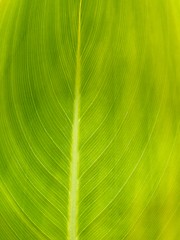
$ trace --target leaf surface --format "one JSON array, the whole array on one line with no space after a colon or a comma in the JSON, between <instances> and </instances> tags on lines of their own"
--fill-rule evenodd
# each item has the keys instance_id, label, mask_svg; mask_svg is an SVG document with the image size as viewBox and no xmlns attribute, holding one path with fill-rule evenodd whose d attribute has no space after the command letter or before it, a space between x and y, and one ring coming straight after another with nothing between
<instances>
[{"instance_id":1,"label":"leaf surface","mask_svg":"<svg viewBox=\"0 0 180 240\"><path fill-rule=\"evenodd\" d=\"M25 239L112 240L124 239L131 240L178 240L180 232L180 193L179 189L180 173L179 159L180 151L180 32L180 5L177 0L143 1L100 0L96 1L72 0L0 0L0 7L0 189L0 239L5 240Z\"/></svg>"}]
</instances>

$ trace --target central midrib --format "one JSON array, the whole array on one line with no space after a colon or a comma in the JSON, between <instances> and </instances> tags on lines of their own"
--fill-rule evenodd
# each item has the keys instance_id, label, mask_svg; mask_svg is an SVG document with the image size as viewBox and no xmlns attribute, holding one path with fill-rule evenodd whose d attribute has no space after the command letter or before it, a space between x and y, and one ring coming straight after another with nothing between
<instances>
[{"instance_id":1,"label":"central midrib","mask_svg":"<svg viewBox=\"0 0 180 240\"><path fill-rule=\"evenodd\" d=\"M78 17L78 26L77 43L76 64L75 86L73 113L72 139L71 159L70 178L69 202L69 221L68 230L69 240L76 240L78 239L77 234L77 226L78 206L79 184L78 180L79 164L79 124L80 102L80 95L81 73L81 57L80 53L81 39L81 10L82 0L80 0L79 6Z\"/></svg>"}]
</instances>

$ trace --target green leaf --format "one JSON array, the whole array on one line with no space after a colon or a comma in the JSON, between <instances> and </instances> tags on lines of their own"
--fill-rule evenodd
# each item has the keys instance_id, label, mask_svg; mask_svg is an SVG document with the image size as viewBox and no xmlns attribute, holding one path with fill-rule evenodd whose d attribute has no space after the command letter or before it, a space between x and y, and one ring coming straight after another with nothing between
<instances>
[{"instance_id":1,"label":"green leaf","mask_svg":"<svg viewBox=\"0 0 180 240\"><path fill-rule=\"evenodd\" d=\"M0 7L0 189L0 239L5 240L25 239L110 240L178 240L180 233L180 193L179 189L180 175L179 157L180 153L180 14L180 3L176 0L168 1L164 0L140 1L101 0L95 1L73 0L0 0Z\"/></svg>"}]
</instances>

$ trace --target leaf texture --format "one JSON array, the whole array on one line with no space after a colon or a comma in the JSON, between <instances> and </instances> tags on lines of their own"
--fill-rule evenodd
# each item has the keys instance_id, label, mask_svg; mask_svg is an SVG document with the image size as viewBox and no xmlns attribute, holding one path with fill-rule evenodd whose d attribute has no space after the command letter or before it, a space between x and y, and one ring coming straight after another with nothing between
<instances>
[{"instance_id":1,"label":"leaf texture","mask_svg":"<svg viewBox=\"0 0 180 240\"><path fill-rule=\"evenodd\" d=\"M93 239L102 240L179 240L180 230L180 192L179 188L180 176L180 18L180 3L176 0L142 1L100 0L94 1L73 0L0 0L0 188L0 240L30 239L87 240Z\"/></svg>"}]
</instances>

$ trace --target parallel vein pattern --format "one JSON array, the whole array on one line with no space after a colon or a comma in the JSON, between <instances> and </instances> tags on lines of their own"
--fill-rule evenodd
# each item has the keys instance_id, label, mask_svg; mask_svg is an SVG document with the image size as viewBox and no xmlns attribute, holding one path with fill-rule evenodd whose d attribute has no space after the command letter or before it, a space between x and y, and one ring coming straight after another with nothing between
<instances>
[{"instance_id":1,"label":"parallel vein pattern","mask_svg":"<svg viewBox=\"0 0 180 240\"><path fill-rule=\"evenodd\" d=\"M0 0L0 240L179 240L180 232L180 193L179 189L180 177L180 67L180 4L178 0L130 0L126 1L116 0L98 0L94 1L68 0Z\"/></svg>"}]
</instances>

